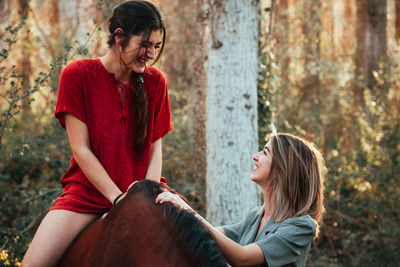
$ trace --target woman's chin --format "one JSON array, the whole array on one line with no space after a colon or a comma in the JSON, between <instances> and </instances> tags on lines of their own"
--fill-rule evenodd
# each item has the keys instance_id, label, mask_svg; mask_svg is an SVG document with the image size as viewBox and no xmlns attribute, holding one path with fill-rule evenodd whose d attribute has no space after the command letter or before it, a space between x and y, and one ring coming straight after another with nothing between
<instances>
[{"instance_id":1,"label":"woman's chin","mask_svg":"<svg viewBox=\"0 0 400 267\"><path fill-rule=\"evenodd\" d=\"M144 65L140 66L136 65L133 65L131 68L132 71L136 73L143 73L145 71L145 67Z\"/></svg>"},{"instance_id":2,"label":"woman's chin","mask_svg":"<svg viewBox=\"0 0 400 267\"><path fill-rule=\"evenodd\" d=\"M250 180L261 186L262 182L263 184L264 179L257 176L253 174L253 175L250 176Z\"/></svg>"}]
</instances>

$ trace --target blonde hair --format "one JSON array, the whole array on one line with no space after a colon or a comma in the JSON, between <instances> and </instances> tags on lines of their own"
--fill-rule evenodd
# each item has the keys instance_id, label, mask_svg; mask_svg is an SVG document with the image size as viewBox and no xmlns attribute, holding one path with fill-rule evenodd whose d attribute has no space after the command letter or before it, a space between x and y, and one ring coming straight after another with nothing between
<instances>
[{"instance_id":1,"label":"blonde hair","mask_svg":"<svg viewBox=\"0 0 400 267\"><path fill-rule=\"evenodd\" d=\"M279 133L269 138L272 144L272 161L270 174L267 178L267 199L265 204L271 217L274 222L281 222L289 218L302 216L308 214L312 217L316 224L316 236L318 236L319 230L319 225L322 220L322 215L324 211L323 198L323 179L321 170L323 166L323 158L320 152L310 143L299 137L285 133Z\"/></svg>"}]
</instances>

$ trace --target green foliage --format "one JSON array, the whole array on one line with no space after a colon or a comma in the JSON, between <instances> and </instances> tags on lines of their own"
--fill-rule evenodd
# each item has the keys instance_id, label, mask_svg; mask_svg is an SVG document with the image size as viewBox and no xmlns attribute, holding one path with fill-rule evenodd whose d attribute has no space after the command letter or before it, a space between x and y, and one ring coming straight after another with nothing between
<instances>
[{"instance_id":1,"label":"green foliage","mask_svg":"<svg viewBox=\"0 0 400 267\"><path fill-rule=\"evenodd\" d=\"M372 70L375 80L372 87L363 88L363 78L356 77L356 60L350 47L330 47L325 43L332 44L329 38L336 38L333 33L321 27L320 22L307 21L304 15L288 18L286 5L274 15L281 20L274 21L275 32L272 38L264 35L260 38L269 38L269 55L261 55L261 62L267 58L263 74L265 78L259 85L264 88L264 97L275 106L269 118L269 109L264 109L259 115L261 136L265 134L263 128L273 121L278 131L288 132L302 136L314 142L324 156L326 164L325 175L325 202L326 210L320 236L313 244L307 266L397 266L400 259L398 251L400 247L400 197L400 134L399 85L400 71L397 63L399 58L398 52L391 53L391 59L380 62L378 69ZM292 5L292 7L301 8L305 1L309 4L316 1L304 0ZM296 18L300 21L299 25L303 31L301 35L296 35ZM271 82L277 90L267 90L270 76L274 77ZM315 55L309 52L310 47L315 53L316 47L322 51ZM358 99L356 92L360 87L363 95ZM327 19L321 14L322 23ZM292 40L288 38L291 34L295 35ZM335 52L335 57L328 53ZM272 94L266 95L266 91Z\"/></svg>"},{"instance_id":2,"label":"green foliage","mask_svg":"<svg viewBox=\"0 0 400 267\"><path fill-rule=\"evenodd\" d=\"M276 88L275 83L277 79L271 70L272 66L272 61L273 55L271 52L267 53L263 53L261 52L259 56L260 65L259 68L258 84L257 89L258 113L258 132L259 148L264 147L266 140L268 134L275 131L274 119L274 115L275 109L272 103L272 98L274 94L276 94L277 89Z\"/></svg>"},{"instance_id":3,"label":"green foliage","mask_svg":"<svg viewBox=\"0 0 400 267\"><path fill-rule=\"evenodd\" d=\"M27 18L20 13L20 22L14 26L7 26L0 35L0 42L4 48L0 51L0 149L2 157L0 159L0 200L2 204L0 208L0 266L18 266L39 223L52 202L59 196L62 191L59 182L69 164L71 154L65 130L61 128L52 113L55 105L55 94L61 69L70 59L78 55L88 56L89 51L86 46L110 12L109 3L99 5L103 19L96 24L84 43L68 41L58 44L64 50L58 50L58 55L52 55L50 63L41 67L39 71L33 73L29 73L30 77L24 77L23 67L9 64L12 62L10 55L15 56L15 49L22 49L16 46L25 39L24 33L30 32L26 23ZM32 107L36 97L46 102L44 108Z\"/></svg>"},{"instance_id":4,"label":"green foliage","mask_svg":"<svg viewBox=\"0 0 400 267\"><path fill-rule=\"evenodd\" d=\"M259 23L259 44L258 57L259 63L257 85L257 103L258 125L258 136L259 148L263 148L267 140L268 134L273 133L276 131L274 122L276 110L272 101L273 97L277 92L277 85L276 87L277 77L274 70L277 67L274 61L275 57L272 51L275 44L270 37L271 37L269 33L271 26L271 20L268 25L265 26L267 14L271 15L271 8L269 7L261 11ZM267 30L263 28L269 28ZM268 30L268 33L264 32Z\"/></svg>"},{"instance_id":5,"label":"green foliage","mask_svg":"<svg viewBox=\"0 0 400 267\"><path fill-rule=\"evenodd\" d=\"M273 101L282 106L278 112L276 123L278 130L298 134L314 141L317 147L323 152L326 163L325 179L326 211L320 236L314 244L308 262L308 266L395 266L399 260L400 238L400 200L398 196L400 192L400 121L398 117L399 111L393 101L394 94L398 89L396 81L398 76L388 77L391 61L381 66L377 79L385 80L376 88L364 89L363 99L367 105L354 105L352 94L355 83L350 81L343 86L338 84L336 78L343 74L338 66L339 62L329 62L321 60L319 63L321 82L320 86L327 89L318 96L320 102L311 113L306 103L287 93L283 102L278 94L274 96ZM293 86L289 89L293 94L302 89Z\"/></svg>"},{"instance_id":6,"label":"green foliage","mask_svg":"<svg viewBox=\"0 0 400 267\"><path fill-rule=\"evenodd\" d=\"M323 233L318 245L319 250L327 252L329 256L338 260L343 263L348 262L355 266L395 266L400 259L398 252L400 248L400 230L398 226L400 222L400 201L398 197L400 190L400 170L399 166L400 156L400 121L384 111L383 106L374 106L366 109L354 124L359 128L361 133L355 144L356 149L348 149L338 142L332 142L335 150L327 156L327 164L328 172L326 176L327 211ZM321 261L323 255L319 251L317 261ZM366 90L366 100L370 93ZM370 114L374 114L372 119Z\"/></svg>"},{"instance_id":7,"label":"green foliage","mask_svg":"<svg viewBox=\"0 0 400 267\"><path fill-rule=\"evenodd\" d=\"M198 155L196 155L196 144L191 136L186 129L187 122L184 118L184 114L178 114L182 111L175 108L173 124L175 129L163 139L163 174L167 179L168 184L185 196L191 204L193 208L203 215L205 214L205 202L203 198L205 186L205 180L197 173L201 172L198 168L200 167Z\"/></svg>"},{"instance_id":8,"label":"green foliage","mask_svg":"<svg viewBox=\"0 0 400 267\"><path fill-rule=\"evenodd\" d=\"M70 152L66 149L68 146L65 131L56 125L57 121L53 120L50 124L36 132L28 135L34 127L34 122L27 122L25 121L23 125L13 126L13 133L8 137L7 142L2 148L3 157L0 163L0 170L1 174L0 183L0 193L2 205L0 209L0 242L1 250L7 251L9 264L14 265L21 259L26 249L39 222L52 201L61 193L61 189L59 185L59 177L62 176L70 157Z\"/></svg>"}]
</instances>

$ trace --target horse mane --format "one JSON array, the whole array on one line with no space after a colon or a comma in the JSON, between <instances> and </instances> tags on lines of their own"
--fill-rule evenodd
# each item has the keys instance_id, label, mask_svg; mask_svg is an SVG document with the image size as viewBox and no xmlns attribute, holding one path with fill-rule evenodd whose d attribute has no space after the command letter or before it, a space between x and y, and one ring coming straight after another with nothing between
<instances>
[{"instance_id":1,"label":"horse mane","mask_svg":"<svg viewBox=\"0 0 400 267\"><path fill-rule=\"evenodd\" d=\"M213 235L211 233L192 212L180 209L169 202L160 205L163 209L164 218L169 222L172 232L182 244L181 248L189 257L193 258L194 265L203 266L228 266L218 247ZM160 184L149 180L142 180L133 186L128 193L128 195L138 193L142 195L155 206L155 198L166 189L173 193L177 193L175 191Z\"/></svg>"}]
</instances>

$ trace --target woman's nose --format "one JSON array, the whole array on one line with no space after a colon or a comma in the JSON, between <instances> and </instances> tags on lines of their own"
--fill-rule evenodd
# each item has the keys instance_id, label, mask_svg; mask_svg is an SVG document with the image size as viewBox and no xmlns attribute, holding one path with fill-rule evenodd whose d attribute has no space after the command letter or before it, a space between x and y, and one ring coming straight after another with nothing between
<instances>
[{"instance_id":1,"label":"woman's nose","mask_svg":"<svg viewBox=\"0 0 400 267\"><path fill-rule=\"evenodd\" d=\"M258 161L258 156L257 158L258 154L259 153L257 153L253 155L253 159L254 161Z\"/></svg>"},{"instance_id":2,"label":"woman's nose","mask_svg":"<svg viewBox=\"0 0 400 267\"><path fill-rule=\"evenodd\" d=\"M155 58L156 49L154 48L148 48L147 51L146 55L148 59L152 59L151 60Z\"/></svg>"}]
</instances>

